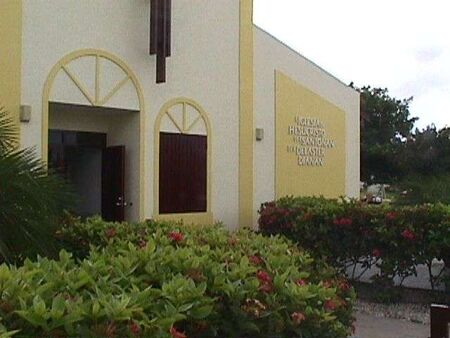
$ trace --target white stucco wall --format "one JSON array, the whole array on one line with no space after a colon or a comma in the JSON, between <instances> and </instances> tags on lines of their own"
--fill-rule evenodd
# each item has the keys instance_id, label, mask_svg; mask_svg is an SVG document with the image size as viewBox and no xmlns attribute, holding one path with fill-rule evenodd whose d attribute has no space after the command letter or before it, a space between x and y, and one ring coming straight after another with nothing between
<instances>
[{"instance_id":1,"label":"white stucco wall","mask_svg":"<svg viewBox=\"0 0 450 338\"><path fill-rule=\"evenodd\" d=\"M359 94L307 59L288 47L260 28L255 26L254 36L255 48L254 62L255 74L255 127L265 129L264 141L256 142L254 150L255 176L255 217L261 203L275 199L275 70L279 70L291 78L324 98L346 112L346 150L347 154L346 165L346 194L350 197L359 197L359 136L359 104Z\"/></svg>"},{"instance_id":2,"label":"white stucco wall","mask_svg":"<svg viewBox=\"0 0 450 338\"><path fill-rule=\"evenodd\" d=\"M118 0L23 0L23 55L22 78L22 103L32 106L32 118L30 123L22 125L22 146L36 146L40 152L42 96L44 83L52 67L64 56L76 50L89 48L100 49L116 55L132 69L143 87L146 110L146 193L145 214L149 219L153 213L153 153L155 117L164 103L176 97L187 97L199 103L208 114L212 125L212 210L215 218L224 221L231 229L237 225L238 199L239 66L239 1L221 0L181 0L173 2L172 45L172 56L167 59L167 84L155 84L156 58L148 54L149 36L149 0L122 1ZM54 95L68 102L82 103L78 93L62 85ZM131 94L112 100L123 108L136 109L136 97ZM114 75L112 70L105 81L110 81ZM80 65L80 72L90 67Z\"/></svg>"}]
</instances>

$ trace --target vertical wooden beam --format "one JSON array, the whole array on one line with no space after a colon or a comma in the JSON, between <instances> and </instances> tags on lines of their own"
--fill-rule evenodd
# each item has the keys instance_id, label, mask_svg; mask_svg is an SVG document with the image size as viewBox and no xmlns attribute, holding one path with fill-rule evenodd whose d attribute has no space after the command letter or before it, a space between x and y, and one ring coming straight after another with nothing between
<instances>
[{"instance_id":1,"label":"vertical wooden beam","mask_svg":"<svg viewBox=\"0 0 450 338\"><path fill-rule=\"evenodd\" d=\"M149 49L150 55L152 55L156 54L157 47L156 43L157 39L157 24L158 4L159 0L151 0L150 7L150 45Z\"/></svg>"},{"instance_id":2,"label":"vertical wooden beam","mask_svg":"<svg viewBox=\"0 0 450 338\"><path fill-rule=\"evenodd\" d=\"M157 24L158 28L157 45L157 49L156 56L157 54L156 67L156 83L164 83L166 80L166 51L167 43L166 45L167 31L167 18L166 14L167 4L167 0L159 0L158 22Z\"/></svg>"},{"instance_id":3,"label":"vertical wooden beam","mask_svg":"<svg viewBox=\"0 0 450 338\"><path fill-rule=\"evenodd\" d=\"M172 56L171 55L171 32L172 12L172 1L170 0L166 0L166 39L165 37L166 43L166 57Z\"/></svg>"},{"instance_id":4,"label":"vertical wooden beam","mask_svg":"<svg viewBox=\"0 0 450 338\"><path fill-rule=\"evenodd\" d=\"M171 55L171 16L172 0L151 0L150 7L150 45L149 47L150 55L156 54L157 58L156 63L157 63L156 80L157 83L162 83L166 81L166 58Z\"/></svg>"}]
</instances>

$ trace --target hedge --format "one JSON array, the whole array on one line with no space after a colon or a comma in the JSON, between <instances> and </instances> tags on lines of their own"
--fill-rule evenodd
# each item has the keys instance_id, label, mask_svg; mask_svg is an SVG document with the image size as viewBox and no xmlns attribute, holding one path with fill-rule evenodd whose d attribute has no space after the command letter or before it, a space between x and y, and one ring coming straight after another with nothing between
<instances>
[{"instance_id":1,"label":"hedge","mask_svg":"<svg viewBox=\"0 0 450 338\"><path fill-rule=\"evenodd\" d=\"M315 259L323 259L343 272L352 270L351 278L358 280L368 270L375 266L380 268L381 273L378 277L385 281L393 281L394 276L400 276L400 286L406 278L417 274L417 266L421 264L428 266L430 283L433 289L444 279L446 267L436 274L432 270L433 259L441 259L445 261L447 268L450 267L450 207L442 204L401 207L373 206L356 201L319 198L300 198L286 197L277 201L265 203L260 209L259 227L263 234L283 234L310 252ZM356 274L358 264L363 268L360 274Z\"/></svg>"},{"instance_id":2,"label":"hedge","mask_svg":"<svg viewBox=\"0 0 450 338\"><path fill-rule=\"evenodd\" d=\"M78 221L64 227L56 236L75 252L75 257L67 251L62 251L58 260L40 258L35 261L26 260L21 267L4 265L0 266L0 332L2 338L18 329L14 337L49 337L53 338L72 337L145 337L204 338L220 337L239 338L262 337L310 337L333 338L346 337L351 333L354 291L345 280L337 278L334 270L326 267L317 268L310 256L285 239L278 237L269 238L247 230L231 233L220 226L201 227L154 223L130 224L106 223L96 218L83 223Z\"/></svg>"}]
</instances>

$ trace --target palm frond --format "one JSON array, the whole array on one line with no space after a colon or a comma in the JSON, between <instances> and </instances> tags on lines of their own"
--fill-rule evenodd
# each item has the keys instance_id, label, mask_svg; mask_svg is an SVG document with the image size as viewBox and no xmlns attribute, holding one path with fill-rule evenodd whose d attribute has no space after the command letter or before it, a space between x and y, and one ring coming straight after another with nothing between
<instances>
[{"instance_id":1,"label":"palm frond","mask_svg":"<svg viewBox=\"0 0 450 338\"><path fill-rule=\"evenodd\" d=\"M74 195L71 188L65 180L53 174L49 174L44 164L36 154L35 150L31 148L19 150L12 146L17 140L13 122L5 112L0 111L0 254L5 260L12 261L17 257L37 253L47 255L54 253L56 249L55 242L53 235L65 210L71 206L74 200Z\"/></svg>"},{"instance_id":2,"label":"palm frond","mask_svg":"<svg viewBox=\"0 0 450 338\"><path fill-rule=\"evenodd\" d=\"M13 147L17 143L18 139L18 131L17 127L14 123L10 115L4 108L0 106L0 153L7 151Z\"/></svg>"}]
</instances>

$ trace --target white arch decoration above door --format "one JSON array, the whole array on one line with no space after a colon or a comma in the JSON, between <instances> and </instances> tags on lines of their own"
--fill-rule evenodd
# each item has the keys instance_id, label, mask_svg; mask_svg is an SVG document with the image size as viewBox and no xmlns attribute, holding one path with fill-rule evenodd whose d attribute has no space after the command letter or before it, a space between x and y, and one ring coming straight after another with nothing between
<instances>
[{"instance_id":1,"label":"white arch decoration above door","mask_svg":"<svg viewBox=\"0 0 450 338\"><path fill-rule=\"evenodd\" d=\"M179 99L175 101L171 101L172 104L165 109L163 113L158 117L159 131L174 132L172 133L190 134L203 135L208 136L209 130L208 121L206 115L200 107L189 100L185 99Z\"/></svg>"}]
</instances>

